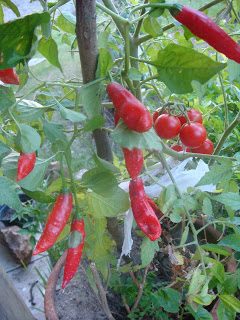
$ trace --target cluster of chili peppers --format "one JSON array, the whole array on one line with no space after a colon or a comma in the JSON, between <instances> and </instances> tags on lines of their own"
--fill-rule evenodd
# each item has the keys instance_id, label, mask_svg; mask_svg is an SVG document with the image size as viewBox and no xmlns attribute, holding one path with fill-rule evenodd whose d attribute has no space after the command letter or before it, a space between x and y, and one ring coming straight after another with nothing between
<instances>
[{"instance_id":1,"label":"cluster of chili peppers","mask_svg":"<svg viewBox=\"0 0 240 320\"><path fill-rule=\"evenodd\" d=\"M142 179L138 177L142 169L144 159L143 156L142 150L135 148L131 150L126 148L122 148L125 160L126 167L131 179L129 187L131 191L129 191L132 209L135 220L140 229L148 236L151 241L154 241L160 237L161 233L161 226L158 219L161 217L161 212L152 199L146 197ZM116 110L114 117L115 126L117 126L120 117L126 125L132 130L139 132L147 132L152 126L152 118L147 108L126 89L117 83L113 82L107 86L107 91L110 98L111 99Z\"/></svg>"}]
</instances>

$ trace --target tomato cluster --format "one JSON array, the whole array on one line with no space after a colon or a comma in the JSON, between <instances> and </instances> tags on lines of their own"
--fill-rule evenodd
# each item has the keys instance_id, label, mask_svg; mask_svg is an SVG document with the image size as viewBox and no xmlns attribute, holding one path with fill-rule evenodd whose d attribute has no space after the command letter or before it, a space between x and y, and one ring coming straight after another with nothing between
<instances>
[{"instance_id":1,"label":"tomato cluster","mask_svg":"<svg viewBox=\"0 0 240 320\"><path fill-rule=\"evenodd\" d=\"M161 107L154 112L153 117L154 127L157 134L160 138L165 139L173 139L179 135L182 145L174 145L170 148L178 152L184 150L184 145L186 148L186 152L200 153L205 154L211 154L213 151L213 144L207 137L207 133L205 128L202 124L203 119L201 114L198 110L194 109L187 111L187 115L189 122L184 115L176 116L169 114Z\"/></svg>"}]
</instances>

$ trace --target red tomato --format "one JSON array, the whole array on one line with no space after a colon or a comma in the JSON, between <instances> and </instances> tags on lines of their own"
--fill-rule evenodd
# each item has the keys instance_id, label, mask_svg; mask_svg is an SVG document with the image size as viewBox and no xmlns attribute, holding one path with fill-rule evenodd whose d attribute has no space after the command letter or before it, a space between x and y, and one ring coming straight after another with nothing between
<instances>
[{"instance_id":1,"label":"red tomato","mask_svg":"<svg viewBox=\"0 0 240 320\"><path fill-rule=\"evenodd\" d=\"M171 146L171 149L178 152L181 151L183 151L183 146L179 145L175 145Z\"/></svg>"},{"instance_id":2,"label":"red tomato","mask_svg":"<svg viewBox=\"0 0 240 320\"><path fill-rule=\"evenodd\" d=\"M195 153L208 154L212 154L214 147L212 141L208 139L206 139L206 141L199 147L193 149L194 154Z\"/></svg>"},{"instance_id":3,"label":"red tomato","mask_svg":"<svg viewBox=\"0 0 240 320\"><path fill-rule=\"evenodd\" d=\"M202 124L202 117L201 113L197 110L196 109L192 109L188 111L187 110L187 114L188 116L190 121L194 121L198 123ZM181 125L182 125L187 122L187 119L183 116L179 116L181 117L178 117L181 123Z\"/></svg>"},{"instance_id":4,"label":"red tomato","mask_svg":"<svg viewBox=\"0 0 240 320\"><path fill-rule=\"evenodd\" d=\"M184 150L184 146L182 145L175 145L171 146L171 149L175 151L179 152ZM191 152L190 148L187 147L185 151L187 152Z\"/></svg>"},{"instance_id":5,"label":"red tomato","mask_svg":"<svg viewBox=\"0 0 240 320\"><path fill-rule=\"evenodd\" d=\"M162 109L162 107L158 108L153 114L153 122L154 124L156 120L159 116ZM167 114L165 110L161 113L163 114Z\"/></svg>"},{"instance_id":6,"label":"red tomato","mask_svg":"<svg viewBox=\"0 0 240 320\"><path fill-rule=\"evenodd\" d=\"M171 139L175 137L179 134L181 128L181 124L180 120L176 117L166 114L162 114L162 115L158 117L155 123L155 130L157 134L160 138L167 139Z\"/></svg>"},{"instance_id":7,"label":"red tomato","mask_svg":"<svg viewBox=\"0 0 240 320\"><path fill-rule=\"evenodd\" d=\"M207 137L207 133L206 130L202 124L198 123L188 123L190 124L185 124L182 128L180 132L180 138L183 144L188 147L193 148L199 147L199 146L203 144Z\"/></svg>"}]
</instances>

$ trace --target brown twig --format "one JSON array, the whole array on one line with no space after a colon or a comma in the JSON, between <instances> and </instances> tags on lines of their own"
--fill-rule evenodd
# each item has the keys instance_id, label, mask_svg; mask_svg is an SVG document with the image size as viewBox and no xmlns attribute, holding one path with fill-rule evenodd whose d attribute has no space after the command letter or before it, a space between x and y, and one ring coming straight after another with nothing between
<instances>
[{"instance_id":1,"label":"brown twig","mask_svg":"<svg viewBox=\"0 0 240 320\"><path fill-rule=\"evenodd\" d=\"M112 314L109 308L106 296L106 292L105 292L99 277L99 275L97 271L96 266L94 262L93 261L90 265L90 266L94 281L97 287L101 304L106 315L109 320L115 320L115 319Z\"/></svg>"},{"instance_id":2,"label":"brown twig","mask_svg":"<svg viewBox=\"0 0 240 320\"><path fill-rule=\"evenodd\" d=\"M132 270L131 271L130 269L129 274L135 284L139 289L140 285L135 276Z\"/></svg>"},{"instance_id":3,"label":"brown twig","mask_svg":"<svg viewBox=\"0 0 240 320\"><path fill-rule=\"evenodd\" d=\"M140 285L139 284L139 289L137 297L135 302L132 308L131 309L131 313L133 313L133 312L137 307L139 303L143 292L144 286L144 284L146 280L147 274L149 267L149 265L145 267L144 270L142 281Z\"/></svg>"}]
</instances>

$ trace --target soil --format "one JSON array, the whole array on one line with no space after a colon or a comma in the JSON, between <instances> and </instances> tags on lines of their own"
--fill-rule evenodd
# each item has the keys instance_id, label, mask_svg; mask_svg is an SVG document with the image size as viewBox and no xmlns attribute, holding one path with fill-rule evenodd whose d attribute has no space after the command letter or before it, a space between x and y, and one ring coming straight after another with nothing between
<instances>
[{"instance_id":1,"label":"soil","mask_svg":"<svg viewBox=\"0 0 240 320\"><path fill-rule=\"evenodd\" d=\"M63 291L61 287L63 276L63 268L61 272L56 288L56 308L59 319L64 320L108 320L98 300L94 291L88 281L85 272L88 264L86 260L87 259L83 259L79 268L75 276ZM118 320L126 319L127 315L125 309L120 306L121 302L121 298L110 291L107 296L109 307L115 319Z\"/></svg>"}]
</instances>

